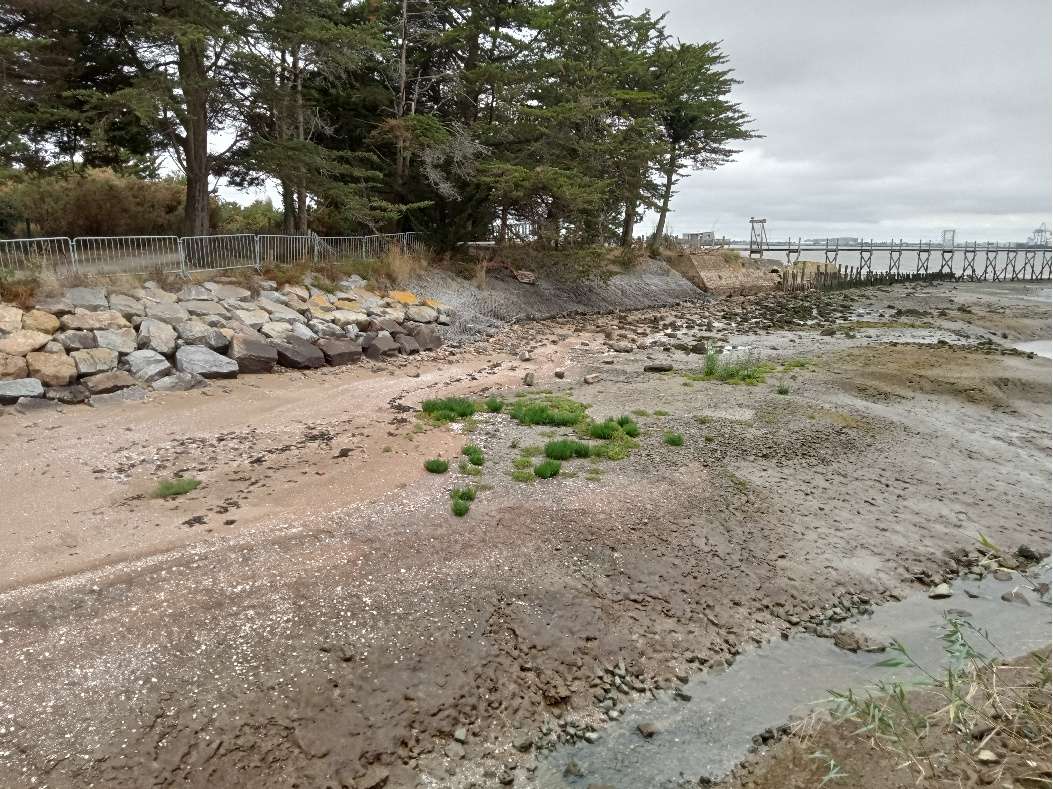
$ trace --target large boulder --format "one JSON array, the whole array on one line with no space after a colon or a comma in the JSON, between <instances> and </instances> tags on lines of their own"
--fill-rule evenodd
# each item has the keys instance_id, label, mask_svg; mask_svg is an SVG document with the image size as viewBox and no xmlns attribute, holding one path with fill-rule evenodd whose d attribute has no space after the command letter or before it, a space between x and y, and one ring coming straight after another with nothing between
<instances>
[{"instance_id":1,"label":"large boulder","mask_svg":"<svg viewBox=\"0 0 1053 789\"><path fill-rule=\"evenodd\" d=\"M177 335L175 329L167 323L153 318L144 318L139 326L137 344L140 349L147 349L155 351L163 355L170 355L175 352Z\"/></svg>"},{"instance_id":2,"label":"large boulder","mask_svg":"<svg viewBox=\"0 0 1053 789\"><path fill-rule=\"evenodd\" d=\"M19 379L28 377L28 368L24 357L11 355L4 353L0 353L0 380L4 380Z\"/></svg>"},{"instance_id":3,"label":"large boulder","mask_svg":"<svg viewBox=\"0 0 1053 789\"><path fill-rule=\"evenodd\" d=\"M129 372L138 380L148 383L152 383L171 374L173 370L167 359L155 351L147 349L133 351L126 357L125 362L128 366Z\"/></svg>"},{"instance_id":4,"label":"large boulder","mask_svg":"<svg viewBox=\"0 0 1053 789\"><path fill-rule=\"evenodd\" d=\"M351 325L361 329L366 329L372 321L365 313L356 311L342 310L336 310L328 314L327 319L341 327L345 327Z\"/></svg>"},{"instance_id":5,"label":"large boulder","mask_svg":"<svg viewBox=\"0 0 1053 789\"><path fill-rule=\"evenodd\" d=\"M175 356L176 366L180 372L194 373L205 378L235 378L239 371L239 366L236 361L213 351L203 346L191 345L184 345L178 349Z\"/></svg>"},{"instance_id":6,"label":"large boulder","mask_svg":"<svg viewBox=\"0 0 1053 789\"><path fill-rule=\"evenodd\" d=\"M136 385L136 381L127 371L115 370L86 378L82 383L91 395L107 394Z\"/></svg>"},{"instance_id":7,"label":"large boulder","mask_svg":"<svg viewBox=\"0 0 1053 789\"><path fill-rule=\"evenodd\" d=\"M41 301L37 302L36 308L40 310L60 317L63 315L71 313L75 311L74 305L66 299L62 298L48 298Z\"/></svg>"},{"instance_id":8,"label":"large boulder","mask_svg":"<svg viewBox=\"0 0 1053 789\"><path fill-rule=\"evenodd\" d=\"M0 304L0 334L14 332L22 328L23 310L13 305Z\"/></svg>"},{"instance_id":9,"label":"large boulder","mask_svg":"<svg viewBox=\"0 0 1053 789\"><path fill-rule=\"evenodd\" d=\"M233 317L254 329L259 329L262 325L270 320L268 313L259 308L249 308L245 309L237 309L233 310Z\"/></svg>"},{"instance_id":10,"label":"large boulder","mask_svg":"<svg viewBox=\"0 0 1053 789\"><path fill-rule=\"evenodd\" d=\"M68 330L98 330L103 329L126 328L130 326L129 322L118 312L111 310L102 310L94 312L77 312L65 315L60 318L61 328Z\"/></svg>"},{"instance_id":11,"label":"large boulder","mask_svg":"<svg viewBox=\"0 0 1053 789\"><path fill-rule=\"evenodd\" d=\"M216 300L215 294L210 290L202 285L193 284L185 286L177 295L179 301L212 301Z\"/></svg>"},{"instance_id":12,"label":"large boulder","mask_svg":"<svg viewBox=\"0 0 1053 789\"><path fill-rule=\"evenodd\" d=\"M306 323L306 318L300 313L280 303L265 298L261 298L256 302L260 309L268 313L271 321L284 321L290 323Z\"/></svg>"},{"instance_id":13,"label":"large boulder","mask_svg":"<svg viewBox=\"0 0 1053 789\"><path fill-rule=\"evenodd\" d=\"M317 346L322 352L327 363L331 365L344 365L354 363L360 360L364 352L360 344L351 340L324 339L319 341Z\"/></svg>"},{"instance_id":14,"label":"large boulder","mask_svg":"<svg viewBox=\"0 0 1053 789\"><path fill-rule=\"evenodd\" d=\"M281 340L292 332L292 325L286 322L280 321L269 321L261 326L259 330L261 334L268 338Z\"/></svg>"},{"instance_id":15,"label":"large boulder","mask_svg":"<svg viewBox=\"0 0 1053 789\"><path fill-rule=\"evenodd\" d=\"M64 353L31 352L25 357L30 376L39 379L45 386L66 386L76 381L78 373L75 361Z\"/></svg>"},{"instance_id":16,"label":"large boulder","mask_svg":"<svg viewBox=\"0 0 1053 789\"><path fill-rule=\"evenodd\" d=\"M303 323L294 323L292 326L291 333L295 336L308 342L313 343L317 342L320 337Z\"/></svg>"},{"instance_id":17,"label":"large boulder","mask_svg":"<svg viewBox=\"0 0 1053 789\"><path fill-rule=\"evenodd\" d=\"M411 335L417 342L421 350L434 350L438 348L442 345L442 339L438 331L433 324L406 324Z\"/></svg>"},{"instance_id":18,"label":"large boulder","mask_svg":"<svg viewBox=\"0 0 1053 789\"><path fill-rule=\"evenodd\" d=\"M308 328L321 337L340 338L345 336L344 330L334 324L324 320L314 319L307 323Z\"/></svg>"},{"instance_id":19,"label":"large boulder","mask_svg":"<svg viewBox=\"0 0 1053 789\"><path fill-rule=\"evenodd\" d=\"M152 387L158 391L185 391L197 388L208 386L207 381L201 376L196 374L183 372L177 372L153 382Z\"/></svg>"},{"instance_id":20,"label":"large boulder","mask_svg":"<svg viewBox=\"0 0 1053 789\"><path fill-rule=\"evenodd\" d=\"M421 349L416 340L410 334L402 334L394 338L399 347L401 353L407 355L411 355L419 353Z\"/></svg>"},{"instance_id":21,"label":"large boulder","mask_svg":"<svg viewBox=\"0 0 1053 789\"><path fill-rule=\"evenodd\" d=\"M75 287L67 290L64 297L76 308L81 308L92 311L99 310L107 310L109 305L105 289L101 288Z\"/></svg>"},{"instance_id":22,"label":"large boulder","mask_svg":"<svg viewBox=\"0 0 1053 789\"><path fill-rule=\"evenodd\" d=\"M184 343L194 345L202 345L218 352L224 352L229 345L230 341L222 331L199 320L195 319L179 324L176 330L179 337Z\"/></svg>"},{"instance_id":23,"label":"large boulder","mask_svg":"<svg viewBox=\"0 0 1053 789\"><path fill-rule=\"evenodd\" d=\"M75 351L70 354L76 365L78 376L88 376L110 371L116 368L118 361L118 353L112 349L102 348L94 348Z\"/></svg>"},{"instance_id":24,"label":"large boulder","mask_svg":"<svg viewBox=\"0 0 1053 789\"><path fill-rule=\"evenodd\" d=\"M70 386L50 387L45 391L45 397L50 400L65 404L77 404L86 402L89 398L90 394L86 387L78 384L68 385Z\"/></svg>"},{"instance_id":25,"label":"large boulder","mask_svg":"<svg viewBox=\"0 0 1053 789\"><path fill-rule=\"evenodd\" d=\"M24 313L22 317L22 328L28 330L36 331L50 335L59 330L61 324L57 316L39 309L35 309Z\"/></svg>"},{"instance_id":26,"label":"large boulder","mask_svg":"<svg viewBox=\"0 0 1053 789\"><path fill-rule=\"evenodd\" d=\"M23 356L44 346L51 340L51 336L38 331L19 329L7 335L0 338L0 353L16 356Z\"/></svg>"},{"instance_id":27,"label":"large boulder","mask_svg":"<svg viewBox=\"0 0 1053 789\"><path fill-rule=\"evenodd\" d=\"M58 333L55 338L67 352L78 350L88 349L97 347L97 343L94 332L83 330L71 330Z\"/></svg>"},{"instance_id":28,"label":"large boulder","mask_svg":"<svg viewBox=\"0 0 1053 789\"><path fill-rule=\"evenodd\" d=\"M35 378L24 378L20 379L0 381L0 404L16 404L21 397L35 398L44 396L44 388L40 381Z\"/></svg>"},{"instance_id":29,"label":"large boulder","mask_svg":"<svg viewBox=\"0 0 1053 789\"><path fill-rule=\"evenodd\" d=\"M406 306L405 313L405 320L421 323L434 323L438 318L438 311L429 306L421 305Z\"/></svg>"},{"instance_id":30,"label":"large boulder","mask_svg":"<svg viewBox=\"0 0 1053 789\"><path fill-rule=\"evenodd\" d=\"M94 332L96 338L97 346L101 348L109 348L121 354L128 354L137 349L138 337L136 331L130 327L123 329L98 330Z\"/></svg>"},{"instance_id":31,"label":"large boulder","mask_svg":"<svg viewBox=\"0 0 1053 789\"><path fill-rule=\"evenodd\" d=\"M363 352L370 360L377 360L384 356L393 356L398 354L400 349L399 345L388 333L384 332L378 334L371 332L364 334L363 345Z\"/></svg>"},{"instance_id":32,"label":"large boulder","mask_svg":"<svg viewBox=\"0 0 1053 789\"><path fill-rule=\"evenodd\" d=\"M202 286L211 292L215 298L220 300L249 301L252 297L250 291L240 287L236 286L211 282L205 282Z\"/></svg>"},{"instance_id":33,"label":"large boulder","mask_svg":"<svg viewBox=\"0 0 1053 789\"><path fill-rule=\"evenodd\" d=\"M186 309L175 303L153 302L146 303L146 316L167 323L173 327L189 319L190 316Z\"/></svg>"},{"instance_id":34,"label":"large boulder","mask_svg":"<svg viewBox=\"0 0 1053 789\"><path fill-rule=\"evenodd\" d=\"M241 373L270 373L278 359L276 349L263 340L243 334L235 334L231 340L227 354L236 364Z\"/></svg>"},{"instance_id":35,"label":"large boulder","mask_svg":"<svg viewBox=\"0 0 1053 789\"><path fill-rule=\"evenodd\" d=\"M373 318L363 330L377 333L386 332L392 336L407 333L405 327L395 320L384 318Z\"/></svg>"},{"instance_id":36,"label":"large boulder","mask_svg":"<svg viewBox=\"0 0 1053 789\"><path fill-rule=\"evenodd\" d=\"M193 300L179 302L179 306L183 307L190 315L198 317L209 316L224 318L229 316L228 310L222 305L214 301Z\"/></svg>"},{"instance_id":37,"label":"large boulder","mask_svg":"<svg viewBox=\"0 0 1053 789\"><path fill-rule=\"evenodd\" d=\"M324 354L315 346L295 336L288 336L282 341L271 342L277 354L278 363L287 368L300 369L308 369L320 367L325 364Z\"/></svg>"},{"instance_id":38,"label":"large boulder","mask_svg":"<svg viewBox=\"0 0 1053 789\"><path fill-rule=\"evenodd\" d=\"M112 294L110 297L110 308L119 313L127 319L131 319L137 317L141 317L145 315L145 306L141 301L133 297L122 294Z\"/></svg>"}]
</instances>

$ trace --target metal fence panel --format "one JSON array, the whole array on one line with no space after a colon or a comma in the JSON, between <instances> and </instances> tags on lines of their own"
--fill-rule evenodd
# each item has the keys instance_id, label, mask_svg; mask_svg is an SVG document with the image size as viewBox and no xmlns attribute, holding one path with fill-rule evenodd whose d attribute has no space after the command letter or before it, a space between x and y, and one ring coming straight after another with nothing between
<instances>
[{"instance_id":1,"label":"metal fence panel","mask_svg":"<svg viewBox=\"0 0 1053 789\"><path fill-rule=\"evenodd\" d=\"M73 240L73 253L77 270L85 274L149 274L158 272L179 273L183 269L178 236L121 236L117 237L78 237Z\"/></svg>"},{"instance_id":2,"label":"metal fence panel","mask_svg":"<svg viewBox=\"0 0 1053 789\"><path fill-rule=\"evenodd\" d=\"M0 271L11 272L52 270L59 274L66 273L74 269L74 262L71 239L67 237L46 237L40 238L0 240Z\"/></svg>"},{"instance_id":3,"label":"metal fence panel","mask_svg":"<svg viewBox=\"0 0 1053 789\"><path fill-rule=\"evenodd\" d=\"M258 240L258 259L260 266L268 265L296 265L314 262L316 253L316 236L270 235L259 235Z\"/></svg>"},{"instance_id":4,"label":"metal fence panel","mask_svg":"<svg viewBox=\"0 0 1053 789\"><path fill-rule=\"evenodd\" d=\"M251 234L238 234L234 235L221 235L186 237L180 239L184 267L186 272L212 270L221 270L251 267L255 268L259 266L257 243L257 237Z\"/></svg>"}]
</instances>

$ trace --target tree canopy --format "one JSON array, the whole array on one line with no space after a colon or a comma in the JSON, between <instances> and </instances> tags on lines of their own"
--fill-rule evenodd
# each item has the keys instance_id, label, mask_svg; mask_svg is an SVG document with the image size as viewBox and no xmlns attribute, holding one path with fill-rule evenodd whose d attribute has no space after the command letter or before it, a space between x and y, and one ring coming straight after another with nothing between
<instances>
[{"instance_id":1,"label":"tree canopy","mask_svg":"<svg viewBox=\"0 0 1053 789\"><path fill-rule=\"evenodd\" d=\"M184 181L182 232L193 236L215 231L210 198L221 178L236 186L275 185L281 196L281 228L291 233L423 232L442 248L490 236L505 239L526 223L547 247L631 242L644 210L657 210L661 237L676 184L688 170L712 168L732 159L734 143L755 136L749 116L731 98L736 82L718 43L685 44L670 37L661 16L627 13L616 0L128 0L8 0L0 9L0 179L24 184L36 177L78 177L103 166L120 176L154 180L175 175Z\"/></svg>"}]
</instances>

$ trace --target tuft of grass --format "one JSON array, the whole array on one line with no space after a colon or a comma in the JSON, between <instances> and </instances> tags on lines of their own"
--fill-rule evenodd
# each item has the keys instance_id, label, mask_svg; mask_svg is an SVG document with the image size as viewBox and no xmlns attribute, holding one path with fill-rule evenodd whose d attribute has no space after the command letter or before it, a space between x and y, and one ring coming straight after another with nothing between
<instances>
[{"instance_id":1,"label":"tuft of grass","mask_svg":"<svg viewBox=\"0 0 1053 789\"><path fill-rule=\"evenodd\" d=\"M470 486L463 488L456 488L450 491L451 498L455 500L459 499L464 501L471 502L475 500L477 491L476 488Z\"/></svg>"},{"instance_id":2,"label":"tuft of grass","mask_svg":"<svg viewBox=\"0 0 1053 789\"><path fill-rule=\"evenodd\" d=\"M653 413L654 416L661 417L668 416L669 412L662 410L655 410Z\"/></svg>"},{"instance_id":3,"label":"tuft of grass","mask_svg":"<svg viewBox=\"0 0 1053 789\"><path fill-rule=\"evenodd\" d=\"M436 474L446 473L448 469L449 465L447 460L439 458L425 460L424 467L428 472Z\"/></svg>"},{"instance_id":4,"label":"tuft of grass","mask_svg":"<svg viewBox=\"0 0 1053 789\"><path fill-rule=\"evenodd\" d=\"M470 463L474 466L480 466L484 465L484 454L479 446L472 444L468 444L462 450L462 454L467 457Z\"/></svg>"},{"instance_id":5,"label":"tuft of grass","mask_svg":"<svg viewBox=\"0 0 1053 789\"><path fill-rule=\"evenodd\" d=\"M421 406L423 413L436 422L448 422L462 420L473 415L476 411L475 403L465 398L452 397L446 398L425 400Z\"/></svg>"},{"instance_id":6,"label":"tuft of grass","mask_svg":"<svg viewBox=\"0 0 1053 789\"><path fill-rule=\"evenodd\" d=\"M529 426L541 425L556 427L567 427L575 425L583 420L587 406L572 399L553 395L547 395L538 397L524 398L512 404L508 412L510 416L521 424Z\"/></svg>"},{"instance_id":7,"label":"tuft of grass","mask_svg":"<svg viewBox=\"0 0 1053 789\"><path fill-rule=\"evenodd\" d=\"M528 469L533 465L532 461L530 457L523 455L513 460L512 467L518 470Z\"/></svg>"},{"instance_id":8,"label":"tuft of grass","mask_svg":"<svg viewBox=\"0 0 1053 789\"><path fill-rule=\"evenodd\" d=\"M620 425L614 420L610 419L602 422L593 422L589 425L588 430L589 435L593 438L603 440L609 440L615 437L620 431Z\"/></svg>"},{"instance_id":9,"label":"tuft of grass","mask_svg":"<svg viewBox=\"0 0 1053 789\"><path fill-rule=\"evenodd\" d=\"M561 468L561 464L558 460L548 459L534 467L534 475L539 478L544 479L548 479L557 476L560 472Z\"/></svg>"},{"instance_id":10,"label":"tuft of grass","mask_svg":"<svg viewBox=\"0 0 1053 789\"><path fill-rule=\"evenodd\" d=\"M631 417L624 415L617 419L617 421L622 430L625 435L631 438L636 438L639 434L639 428L636 422Z\"/></svg>"},{"instance_id":11,"label":"tuft of grass","mask_svg":"<svg viewBox=\"0 0 1053 789\"><path fill-rule=\"evenodd\" d=\"M495 396L491 396L484 401L484 404L488 412L493 413L500 413L504 407L504 402Z\"/></svg>"},{"instance_id":12,"label":"tuft of grass","mask_svg":"<svg viewBox=\"0 0 1053 789\"><path fill-rule=\"evenodd\" d=\"M481 468L466 461L462 461L458 466L458 470L463 474L470 476L481 476L483 472Z\"/></svg>"},{"instance_id":13,"label":"tuft of grass","mask_svg":"<svg viewBox=\"0 0 1053 789\"><path fill-rule=\"evenodd\" d=\"M526 469L517 469L512 472L511 476L513 480L523 483L528 483L533 481L534 477L533 472L528 468Z\"/></svg>"},{"instance_id":14,"label":"tuft of grass","mask_svg":"<svg viewBox=\"0 0 1053 789\"><path fill-rule=\"evenodd\" d=\"M580 441L568 439L547 442L544 448L544 453L547 458L555 460L568 460L572 458L588 458L592 452L589 445Z\"/></svg>"},{"instance_id":15,"label":"tuft of grass","mask_svg":"<svg viewBox=\"0 0 1053 789\"><path fill-rule=\"evenodd\" d=\"M471 506L470 502L460 498L454 498L451 503L451 512L457 517L464 517L469 511Z\"/></svg>"},{"instance_id":16,"label":"tuft of grass","mask_svg":"<svg viewBox=\"0 0 1053 789\"><path fill-rule=\"evenodd\" d=\"M784 382L781 382L777 385L776 390L777 394L782 395L787 395L790 393L790 389L789 385Z\"/></svg>"},{"instance_id":17,"label":"tuft of grass","mask_svg":"<svg viewBox=\"0 0 1053 789\"><path fill-rule=\"evenodd\" d=\"M682 435L677 433L668 432L664 434L663 441L670 446L678 447L683 445L684 439Z\"/></svg>"},{"instance_id":18,"label":"tuft of grass","mask_svg":"<svg viewBox=\"0 0 1053 789\"><path fill-rule=\"evenodd\" d=\"M737 355L727 354L721 354L711 351L707 353L702 374L690 374L685 377L691 381L717 381L733 384L755 385L764 382L767 374L773 372L774 368L769 364L760 362L756 355L752 352Z\"/></svg>"},{"instance_id":19,"label":"tuft of grass","mask_svg":"<svg viewBox=\"0 0 1053 789\"><path fill-rule=\"evenodd\" d=\"M524 456L529 457L538 457L544 454L544 449L542 446L534 445L530 445L521 449L521 451Z\"/></svg>"},{"instance_id":20,"label":"tuft of grass","mask_svg":"<svg viewBox=\"0 0 1053 789\"><path fill-rule=\"evenodd\" d=\"M634 409L631 413L636 416L645 417L649 415L648 411L644 409Z\"/></svg>"},{"instance_id":21,"label":"tuft of grass","mask_svg":"<svg viewBox=\"0 0 1053 789\"><path fill-rule=\"evenodd\" d=\"M186 477L160 481L156 486L150 495L154 498L165 498L184 495L196 489L201 484L199 480Z\"/></svg>"},{"instance_id":22,"label":"tuft of grass","mask_svg":"<svg viewBox=\"0 0 1053 789\"><path fill-rule=\"evenodd\" d=\"M811 359L803 357L798 357L789 359L783 362L782 366L784 370L803 369L807 368L812 363Z\"/></svg>"}]
</instances>

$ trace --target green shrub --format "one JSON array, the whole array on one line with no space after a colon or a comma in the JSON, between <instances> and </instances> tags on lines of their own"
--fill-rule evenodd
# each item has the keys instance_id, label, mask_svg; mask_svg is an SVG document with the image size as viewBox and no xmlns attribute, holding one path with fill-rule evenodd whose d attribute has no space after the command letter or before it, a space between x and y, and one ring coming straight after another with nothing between
<instances>
[{"instance_id":1,"label":"green shrub","mask_svg":"<svg viewBox=\"0 0 1053 789\"><path fill-rule=\"evenodd\" d=\"M636 438L639 434L639 428L636 422L631 417L623 415L617 421L622 430L625 435L631 438Z\"/></svg>"},{"instance_id":2,"label":"green shrub","mask_svg":"<svg viewBox=\"0 0 1053 789\"><path fill-rule=\"evenodd\" d=\"M439 458L425 460L424 466L427 471L435 474L439 474L447 472L449 465L447 460Z\"/></svg>"},{"instance_id":3,"label":"green shrub","mask_svg":"<svg viewBox=\"0 0 1053 789\"><path fill-rule=\"evenodd\" d=\"M177 479L160 481L152 492L150 497L157 498L164 498L178 496L186 494L196 489L201 484L198 480L191 478L175 478Z\"/></svg>"},{"instance_id":4,"label":"green shrub","mask_svg":"<svg viewBox=\"0 0 1053 789\"><path fill-rule=\"evenodd\" d=\"M511 405L508 414L521 424L529 426L541 425L556 427L566 427L574 425L583 420L586 408L584 404L567 398L556 396L544 396L522 399Z\"/></svg>"},{"instance_id":5,"label":"green shrub","mask_svg":"<svg viewBox=\"0 0 1053 789\"><path fill-rule=\"evenodd\" d=\"M470 502L474 501L476 497L476 489L473 487L466 487L464 488L455 488L450 493L452 499L456 500L458 499Z\"/></svg>"},{"instance_id":6,"label":"green shrub","mask_svg":"<svg viewBox=\"0 0 1053 789\"><path fill-rule=\"evenodd\" d=\"M668 432L664 434L664 441L667 445L677 447L682 446L684 442L683 435L676 433Z\"/></svg>"},{"instance_id":7,"label":"green shrub","mask_svg":"<svg viewBox=\"0 0 1053 789\"><path fill-rule=\"evenodd\" d=\"M464 398L453 397L447 398L425 400L422 404L422 411L435 421L444 422L457 421L472 416L476 410L475 404L471 401Z\"/></svg>"},{"instance_id":8,"label":"green shrub","mask_svg":"<svg viewBox=\"0 0 1053 789\"><path fill-rule=\"evenodd\" d=\"M601 458L614 461L624 460L629 455L629 451L631 447L629 443L625 441L609 441L592 447L592 456L596 458Z\"/></svg>"},{"instance_id":9,"label":"green shrub","mask_svg":"<svg viewBox=\"0 0 1053 789\"><path fill-rule=\"evenodd\" d=\"M554 477L560 473L561 464L558 460L548 459L534 467L534 475L539 478L546 479Z\"/></svg>"},{"instance_id":10,"label":"green shrub","mask_svg":"<svg viewBox=\"0 0 1053 789\"><path fill-rule=\"evenodd\" d=\"M463 517L470 511L470 502L459 498L452 499L451 510L454 515L458 517Z\"/></svg>"},{"instance_id":11,"label":"green shrub","mask_svg":"<svg viewBox=\"0 0 1053 789\"><path fill-rule=\"evenodd\" d=\"M470 444L463 447L462 454L466 456L471 464L475 466L480 466L484 465L484 454L480 447L474 444Z\"/></svg>"},{"instance_id":12,"label":"green shrub","mask_svg":"<svg viewBox=\"0 0 1053 789\"><path fill-rule=\"evenodd\" d=\"M544 453L547 458L561 461L570 459L575 457L580 458L586 458L590 456L591 452L589 445L577 440L564 439L548 442L544 448Z\"/></svg>"},{"instance_id":13,"label":"green shrub","mask_svg":"<svg viewBox=\"0 0 1053 789\"><path fill-rule=\"evenodd\" d=\"M609 440L615 437L620 430L620 425L614 420L609 419L602 422L594 422L590 424L588 430L589 434L592 438L604 440Z\"/></svg>"},{"instance_id":14,"label":"green shrub","mask_svg":"<svg viewBox=\"0 0 1053 789\"><path fill-rule=\"evenodd\" d=\"M504 402L498 398L491 396L485 400L484 404L489 413L498 413L502 411L504 406Z\"/></svg>"}]
</instances>

